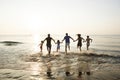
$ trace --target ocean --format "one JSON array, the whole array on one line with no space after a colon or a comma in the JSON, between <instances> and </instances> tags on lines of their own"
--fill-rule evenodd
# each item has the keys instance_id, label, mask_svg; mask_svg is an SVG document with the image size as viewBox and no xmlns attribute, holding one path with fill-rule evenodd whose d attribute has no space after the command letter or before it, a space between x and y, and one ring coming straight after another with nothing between
<instances>
[{"instance_id":1,"label":"ocean","mask_svg":"<svg viewBox=\"0 0 120 80\"><path fill-rule=\"evenodd\" d=\"M19 42L24 43L22 44L18 44L14 46L8 46L2 43L0 45L0 52L1 50L4 51L6 48L8 53L10 51L11 53L11 50L8 49L14 48L15 51L19 51L19 50L24 52L24 51L26 52L27 51L31 53L35 51L35 52L39 51L39 47L38 45L40 44L41 40L43 40L48 36L46 35L32 35L34 36L28 35L1 35L0 38L0 42L8 41ZM107 54L115 56L120 55L120 35L90 35L90 38L94 39L93 40L93 41L90 46L90 50L94 51L95 53L102 54ZM70 44L71 48L71 52L75 52L80 51L77 48L77 42L70 41L72 42ZM62 40L64 37L64 35L52 35L50 36L56 40L56 41L58 40L62 41ZM55 45L52 41L52 51L56 51L56 43ZM82 50L86 50L86 43L83 43ZM65 52L64 51L64 43L62 43L61 46L61 51ZM46 43L44 43L43 48L44 50L42 51L46 51ZM74 36L70 36L73 37L75 39L77 39L77 36L76 35L72 35ZM85 39L86 39L86 36L83 35L82 37ZM6 52L2 52L5 53L6 53Z\"/></svg>"},{"instance_id":2,"label":"ocean","mask_svg":"<svg viewBox=\"0 0 120 80\"><path fill-rule=\"evenodd\" d=\"M71 49L68 53L67 58L64 53L65 52L64 48L65 46L65 42L61 43L61 47L59 55L61 55L62 56L58 56L49 58L44 56L40 57L39 55L41 54L40 52L39 45L42 39L43 40L48 36L46 35L0 35L0 68L2 72L0 72L0 80L4 80L8 78L11 80L14 79L13 74L15 74L17 72L22 74L17 74L18 77L14 78L17 80L20 79L25 80L29 80L29 78L32 80L45 80L45 72L47 71L46 64L47 66L52 64L52 66L53 74L56 76L63 76L64 69L63 69L66 65L66 61L68 61L67 66L68 65L70 66L74 69L73 70L78 67L73 65L77 65L77 61L84 61L90 64L90 68L92 72L94 72L98 70L111 70L117 68L115 69L120 70L120 35L90 35L90 38L94 39L90 46L88 52L86 49L86 43L83 43L82 49L81 53L77 47L77 42L73 42L71 39L70 47L71 45ZM50 36L56 40L57 41L58 40L62 41L62 40L64 37L64 35L52 35ZM52 41L52 47L51 54L57 53L56 52L56 43L55 45ZM46 47L46 43L44 43L43 47L43 51L42 55L46 55L47 53ZM24 74L30 74L29 77L26 77L22 76L22 77L20 76ZM77 36L75 35L70 35L75 39L77 39ZM86 35L81 36L85 39L86 39ZM70 60L71 66L69 63ZM13 77L8 77L8 76L12 76ZM8 75L3 75L6 74Z\"/></svg>"}]
</instances>

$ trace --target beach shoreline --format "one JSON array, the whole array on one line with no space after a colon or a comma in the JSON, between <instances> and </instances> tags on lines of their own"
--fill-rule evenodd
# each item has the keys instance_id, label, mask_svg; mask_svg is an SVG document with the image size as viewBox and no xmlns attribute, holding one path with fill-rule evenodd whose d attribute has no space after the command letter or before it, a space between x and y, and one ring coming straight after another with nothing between
<instances>
[{"instance_id":1,"label":"beach shoreline","mask_svg":"<svg viewBox=\"0 0 120 80\"><path fill-rule=\"evenodd\" d=\"M83 74L82 76L78 78L78 76L76 75L71 76L67 76L63 75L65 76L60 76L54 77L54 79L52 80L119 80L120 78L120 71L118 70L99 70L101 71L96 71L94 72L90 75ZM22 70L18 70L6 69L0 69L0 80L49 80L53 79L45 76L41 76L39 73L39 75L37 74L35 75L31 74L30 75L31 71Z\"/></svg>"},{"instance_id":2,"label":"beach shoreline","mask_svg":"<svg viewBox=\"0 0 120 80\"><path fill-rule=\"evenodd\" d=\"M98 55L94 53L75 53L71 52L67 54L66 56L64 52L60 52L60 53L55 52L53 53L52 53L51 57L39 55L42 53L37 53L29 55L23 55L20 57L21 61L17 64L19 65L12 64L12 67L11 65L1 66L0 71L0 80L50 80L52 79L47 76L47 71L51 71L51 72L53 76L53 80L77 80L77 77L79 68L80 69L82 70L85 66L82 65L86 64L84 65L88 64L89 69L90 73L90 75L86 75L85 72L86 69L83 70L81 78L84 78L82 79L78 79L79 80L119 80L120 78L120 68L119 57L112 56L108 55ZM65 75L65 72L68 71L71 73L74 73L74 75L68 76ZM113 58L116 60L110 61ZM22 66L17 66L20 65Z\"/></svg>"}]
</instances>

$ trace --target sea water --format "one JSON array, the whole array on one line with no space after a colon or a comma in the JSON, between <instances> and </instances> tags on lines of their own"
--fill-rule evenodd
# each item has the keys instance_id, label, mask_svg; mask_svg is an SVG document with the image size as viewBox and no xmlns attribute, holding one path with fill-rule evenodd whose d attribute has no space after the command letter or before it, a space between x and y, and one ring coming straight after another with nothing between
<instances>
[{"instance_id":1,"label":"sea water","mask_svg":"<svg viewBox=\"0 0 120 80\"><path fill-rule=\"evenodd\" d=\"M61 75L63 71L63 69L58 69L65 67L67 60L69 64L69 60L71 64L71 66L78 64L77 63L79 57L81 61L87 61L87 62L91 61L90 63L92 64L91 67L92 70L105 69L112 69L116 68L120 69L119 65L120 61L120 35L90 35L90 39L91 37L93 40L89 48L90 48L88 52L86 49L86 43L83 43L82 47L82 51L80 52L76 45L77 45L77 42L73 42L71 39L70 47L71 45L71 50L67 53L71 53L72 54L66 57L64 56L55 58L55 57L50 59L38 56L38 53L40 53L39 45L42 39L43 40L48 36L46 35L0 35L0 69L6 69L32 71L32 75L39 73L40 75L44 76L46 70L45 66L49 64L48 62L50 62L50 64L53 64L53 70L57 70L56 71L55 75ZM59 40L62 41L64 37L64 35L51 35L52 38L56 40L55 41ZM60 51L63 56L65 51L64 46L65 48L65 42L61 43L61 47ZM53 41L52 44L52 49L51 54L55 52L56 52L56 45ZM43 55L46 54L47 54L46 45L46 41L43 46ZM76 41L77 37L76 35L75 35L71 35ZM90 55L84 55L85 54L83 53L93 53ZM81 36L85 39L86 39L86 35ZM81 54L83 55L75 55L76 53ZM16 43L11 43L11 41L14 42ZM99 64L103 64L104 65L99 65ZM56 73L60 72L59 73L59 74ZM67 65L69 65L68 63ZM7 41L9 42L6 42Z\"/></svg>"},{"instance_id":2,"label":"sea water","mask_svg":"<svg viewBox=\"0 0 120 80\"><path fill-rule=\"evenodd\" d=\"M0 38L0 42L9 41L17 42L21 42L23 44L18 44L9 46L4 43L0 43L0 59L3 59L1 60L0 61L8 60L6 59L9 58L13 56L24 54L29 54L27 55L34 53L40 52L39 45L42 39L43 40L48 36L46 35L1 35ZM91 43L90 48L89 46L91 53L101 54L104 54L114 56L120 56L120 35L90 35L90 39L91 38L94 40ZM71 50L68 52L80 52L78 48L77 50L77 41L75 42L74 43L71 39L70 47L71 45ZM62 41L64 37L64 35L51 35L52 38L56 40L55 41L59 40ZM56 50L56 46L57 46L53 41L52 43L52 48L51 52L57 51ZM60 51L63 52L65 51L65 43L63 43L65 42L61 43L61 47ZM46 45L46 41L43 46L43 54L46 54L47 52ZM83 51L87 51L86 48L86 43L83 43L82 45L82 49ZM77 37L76 35L75 35L71 35L71 37L73 37L76 41ZM81 36L85 39L86 39L86 36L85 35ZM5 59L3 58L6 57Z\"/></svg>"},{"instance_id":3,"label":"sea water","mask_svg":"<svg viewBox=\"0 0 120 80\"><path fill-rule=\"evenodd\" d=\"M15 51L19 51L20 50L24 52L24 51L28 51L29 53L29 50L33 52L35 51L39 51L39 47L38 45L40 44L41 40L43 40L48 36L46 35L1 35L0 38L0 42L7 41L21 42L24 44L19 44L15 46L6 46L6 45L1 43L0 46L0 53L2 49L3 53L5 53L4 50L7 50L7 52L11 52L11 50L9 49L14 48ZM90 38L94 39L93 40L90 46L90 50L95 51L95 53L102 54L118 55L120 55L120 35L90 35ZM71 52L75 52L80 50L78 49L77 48L77 41L75 42L74 43L71 39L70 47L71 45ZM58 39L59 40L62 41L64 37L64 35L51 35L52 38L55 39L56 43ZM56 44L55 45L53 41L52 43L52 51L56 51ZM61 43L61 51L65 52L64 51L64 47L65 43L63 43L65 42ZM82 46L82 50L86 50L86 43L83 43ZM46 43L44 43L43 48L44 50L42 51L46 51ZM73 37L76 41L77 37L76 35L75 35L70 36ZM85 35L81 36L85 39L86 39L86 36Z\"/></svg>"}]
</instances>

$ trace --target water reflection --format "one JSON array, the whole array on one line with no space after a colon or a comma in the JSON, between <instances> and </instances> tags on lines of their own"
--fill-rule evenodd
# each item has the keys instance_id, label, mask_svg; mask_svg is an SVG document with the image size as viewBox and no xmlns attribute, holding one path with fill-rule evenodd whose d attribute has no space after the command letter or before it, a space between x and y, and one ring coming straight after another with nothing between
<instances>
[{"instance_id":1,"label":"water reflection","mask_svg":"<svg viewBox=\"0 0 120 80\"><path fill-rule=\"evenodd\" d=\"M66 61L65 68L65 75L67 76L71 75L70 74L71 65L69 63L71 62L67 59L64 60Z\"/></svg>"},{"instance_id":2,"label":"water reflection","mask_svg":"<svg viewBox=\"0 0 120 80\"><path fill-rule=\"evenodd\" d=\"M40 40L40 36L36 34L34 35L33 36L34 48L35 53L36 52L40 51L39 46Z\"/></svg>"},{"instance_id":3,"label":"water reflection","mask_svg":"<svg viewBox=\"0 0 120 80\"><path fill-rule=\"evenodd\" d=\"M73 70L72 69L72 63L70 59L65 59L65 75L68 76L73 76L74 74Z\"/></svg>"},{"instance_id":4,"label":"water reflection","mask_svg":"<svg viewBox=\"0 0 120 80\"><path fill-rule=\"evenodd\" d=\"M41 70L42 72L42 67L41 69L40 64L36 63L32 63L31 65L31 69L32 73L30 74L35 75L39 75L40 73Z\"/></svg>"},{"instance_id":5,"label":"water reflection","mask_svg":"<svg viewBox=\"0 0 120 80\"><path fill-rule=\"evenodd\" d=\"M52 69L51 71L52 64L49 62L47 65L47 69L46 73L48 77L52 77Z\"/></svg>"}]
</instances>

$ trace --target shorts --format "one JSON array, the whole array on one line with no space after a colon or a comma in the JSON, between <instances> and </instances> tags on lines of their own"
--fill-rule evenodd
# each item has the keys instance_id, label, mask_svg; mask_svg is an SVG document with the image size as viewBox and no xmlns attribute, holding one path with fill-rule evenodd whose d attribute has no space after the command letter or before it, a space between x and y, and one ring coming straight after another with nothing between
<instances>
[{"instance_id":1,"label":"shorts","mask_svg":"<svg viewBox=\"0 0 120 80\"><path fill-rule=\"evenodd\" d=\"M82 45L82 43L78 43L77 46L77 47L81 47Z\"/></svg>"},{"instance_id":2,"label":"shorts","mask_svg":"<svg viewBox=\"0 0 120 80\"><path fill-rule=\"evenodd\" d=\"M45 45L47 46L47 49L51 49L51 45L49 44Z\"/></svg>"},{"instance_id":3,"label":"shorts","mask_svg":"<svg viewBox=\"0 0 120 80\"><path fill-rule=\"evenodd\" d=\"M90 43L87 43L87 46L90 46Z\"/></svg>"},{"instance_id":4,"label":"shorts","mask_svg":"<svg viewBox=\"0 0 120 80\"><path fill-rule=\"evenodd\" d=\"M42 49L42 46L40 46L40 49Z\"/></svg>"},{"instance_id":5,"label":"shorts","mask_svg":"<svg viewBox=\"0 0 120 80\"><path fill-rule=\"evenodd\" d=\"M70 43L66 43L65 45L66 47L70 45Z\"/></svg>"},{"instance_id":6,"label":"shorts","mask_svg":"<svg viewBox=\"0 0 120 80\"><path fill-rule=\"evenodd\" d=\"M57 45L57 49L60 49L60 45Z\"/></svg>"}]
</instances>

